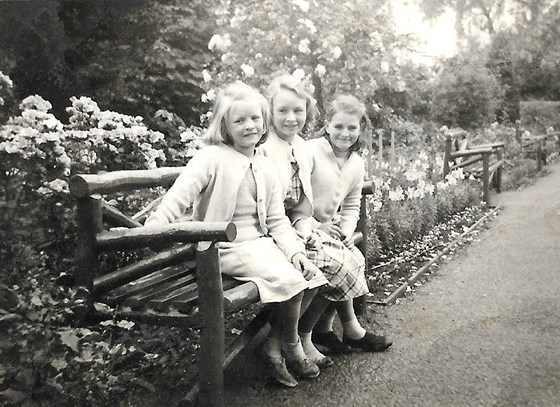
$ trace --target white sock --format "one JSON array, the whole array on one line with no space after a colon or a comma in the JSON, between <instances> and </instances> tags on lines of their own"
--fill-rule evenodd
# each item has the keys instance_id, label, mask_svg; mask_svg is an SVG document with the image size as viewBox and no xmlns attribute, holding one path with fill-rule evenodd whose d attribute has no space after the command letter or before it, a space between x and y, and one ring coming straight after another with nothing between
<instances>
[{"instance_id":1,"label":"white sock","mask_svg":"<svg viewBox=\"0 0 560 407\"><path fill-rule=\"evenodd\" d=\"M342 323L342 326L345 336L355 340L361 339L366 335L366 331L360 324L356 316L348 321Z\"/></svg>"},{"instance_id":2,"label":"white sock","mask_svg":"<svg viewBox=\"0 0 560 407\"><path fill-rule=\"evenodd\" d=\"M300 332L300 336L303 349L307 357L311 360L316 363L324 359L326 356L319 352L312 342L311 338L312 334L311 333L304 333Z\"/></svg>"},{"instance_id":3,"label":"white sock","mask_svg":"<svg viewBox=\"0 0 560 407\"><path fill-rule=\"evenodd\" d=\"M300 339L298 337L298 341L294 343L288 342L284 342L282 345L282 355L288 360L299 360L306 359L307 357L303 349L302 344Z\"/></svg>"}]
</instances>

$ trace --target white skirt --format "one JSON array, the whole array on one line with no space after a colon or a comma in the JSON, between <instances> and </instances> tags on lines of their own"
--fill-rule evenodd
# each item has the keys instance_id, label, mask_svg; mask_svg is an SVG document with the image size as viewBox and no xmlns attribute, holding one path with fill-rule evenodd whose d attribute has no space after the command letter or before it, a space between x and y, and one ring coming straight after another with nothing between
<instances>
[{"instance_id":1,"label":"white skirt","mask_svg":"<svg viewBox=\"0 0 560 407\"><path fill-rule=\"evenodd\" d=\"M290 299L304 290L319 287L329 282L321 272L309 281L305 280L301 272L296 269L270 237L262 237L257 239L242 242L220 243L219 248L221 272L241 281L252 281L257 285L260 297L261 303L270 303L283 302Z\"/></svg>"}]
</instances>

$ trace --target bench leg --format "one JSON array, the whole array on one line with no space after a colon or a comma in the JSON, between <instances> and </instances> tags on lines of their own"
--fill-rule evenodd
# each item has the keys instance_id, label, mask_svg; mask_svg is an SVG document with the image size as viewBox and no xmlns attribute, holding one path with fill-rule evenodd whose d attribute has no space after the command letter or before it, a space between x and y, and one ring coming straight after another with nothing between
<instances>
[{"instance_id":1,"label":"bench leg","mask_svg":"<svg viewBox=\"0 0 560 407\"><path fill-rule=\"evenodd\" d=\"M198 245L196 256L199 296L199 310L201 317L202 326L198 356L199 384L199 406L224 406L224 387L223 368L225 332L223 310L223 296L222 283L219 266L218 250L215 244L203 242Z\"/></svg>"}]
</instances>

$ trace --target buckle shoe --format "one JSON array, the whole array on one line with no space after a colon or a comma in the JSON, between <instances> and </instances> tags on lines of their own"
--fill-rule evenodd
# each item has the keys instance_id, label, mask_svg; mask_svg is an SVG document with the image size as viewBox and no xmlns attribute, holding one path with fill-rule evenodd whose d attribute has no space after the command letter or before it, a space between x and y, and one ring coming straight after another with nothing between
<instances>
[{"instance_id":1,"label":"buckle shoe","mask_svg":"<svg viewBox=\"0 0 560 407\"><path fill-rule=\"evenodd\" d=\"M393 341L384 336L380 335L376 335L368 331L363 338L356 340L350 338L346 336L343 337L343 343L352 347L359 348L367 352L380 352L384 351L390 347Z\"/></svg>"}]
</instances>

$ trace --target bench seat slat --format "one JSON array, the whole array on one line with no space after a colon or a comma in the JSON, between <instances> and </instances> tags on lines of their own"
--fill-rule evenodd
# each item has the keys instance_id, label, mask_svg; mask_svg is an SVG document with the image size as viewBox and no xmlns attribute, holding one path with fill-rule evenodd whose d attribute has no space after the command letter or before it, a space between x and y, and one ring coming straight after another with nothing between
<instances>
[{"instance_id":1,"label":"bench seat slat","mask_svg":"<svg viewBox=\"0 0 560 407\"><path fill-rule=\"evenodd\" d=\"M137 279L165 267L175 264L184 260L193 258L195 249L194 245L183 245L156 254L150 257L121 268L113 272L105 274L94 279L93 286L94 293L100 293L108 291L121 285Z\"/></svg>"},{"instance_id":2,"label":"bench seat slat","mask_svg":"<svg viewBox=\"0 0 560 407\"><path fill-rule=\"evenodd\" d=\"M176 297L166 304L171 307L180 311L184 311L188 310L193 306L198 304L198 289L194 292L185 293L181 295ZM230 278L225 278L222 283L223 290L225 292L244 283L235 280ZM258 302L259 298L257 295L256 300L251 299L247 299L245 306Z\"/></svg>"},{"instance_id":3,"label":"bench seat slat","mask_svg":"<svg viewBox=\"0 0 560 407\"><path fill-rule=\"evenodd\" d=\"M191 274L150 289L138 294L132 296L125 299L122 304L126 306L130 306L131 308L136 309L143 307L148 301L160 295L164 295L170 291L186 286L190 284L193 284L196 279L196 274Z\"/></svg>"},{"instance_id":4,"label":"bench seat slat","mask_svg":"<svg viewBox=\"0 0 560 407\"><path fill-rule=\"evenodd\" d=\"M107 304L112 305L119 303L125 298L168 282L193 273L195 265L195 261L189 261L183 264L167 267L140 278L108 292L102 298Z\"/></svg>"}]
</instances>

